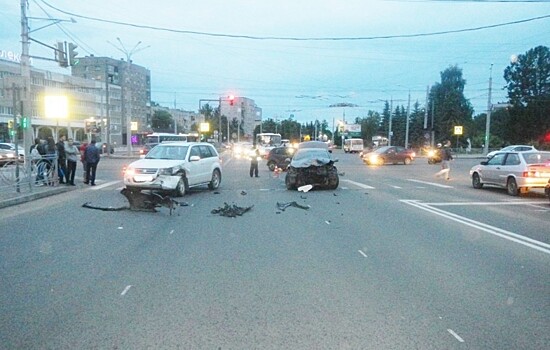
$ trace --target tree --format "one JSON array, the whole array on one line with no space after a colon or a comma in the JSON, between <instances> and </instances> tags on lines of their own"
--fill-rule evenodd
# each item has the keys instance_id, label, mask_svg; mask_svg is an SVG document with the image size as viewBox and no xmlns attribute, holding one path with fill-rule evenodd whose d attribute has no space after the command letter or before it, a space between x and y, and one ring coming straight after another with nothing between
<instances>
[{"instance_id":1,"label":"tree","mask_svg":"<svg viewBox=\"0 0 550 350\"><path fill-rule=\"evenodd\" d=\"M550 131L550 50L544 46L538 46L517 57L504 71L504 78L507 83L506 87L508 92L508 96L512 107L509 111L511 116L507 128L512 131L509 136L511 142L516 143L533 141L541 138L545 133Z\"/></svg>"},{"instance_id":2,"label":"tree","mask_svg":"<svg viewBox=\"0 0 550 350\"><path fill-rule=\"evenodd\" d=\"M466 81L462 76L462 69L455 65L448 68L441 73L441 82L432 86L429 96L429 105L434 107L434 127L437 140L451 139L454 130L454 126L464 126L467 132L472 124L473 107L470 102L464 97L464 89Z\"/></svg>"},{"instance_id":3,"label":"tree","mask_svg":"<svg viewBox=\"0 0 550 350\"><path fill-rule=\"evenodd\" d=\"M153 130L163 132L169 132L173 131L173 123L174 121L172 115L168 111L164 110L155 110L152 119L152 126Z\"/></svg>"}]
</instances>

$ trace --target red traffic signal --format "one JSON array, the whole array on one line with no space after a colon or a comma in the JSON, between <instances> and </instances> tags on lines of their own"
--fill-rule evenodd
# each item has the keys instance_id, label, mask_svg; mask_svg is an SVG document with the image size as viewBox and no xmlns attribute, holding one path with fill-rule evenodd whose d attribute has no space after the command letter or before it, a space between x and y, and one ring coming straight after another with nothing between
<instances>
[{"instance_id":1,"label":"red traffic signal","mask_svg":"<svg viewBox=\"0 0 550 350\"><path fill-rule=\"evenodd\" d=\"M234 95L230 95L229 98L230 105L232 106L234 105L234 101L235 97Z\"/></svg>"}]
</instances>

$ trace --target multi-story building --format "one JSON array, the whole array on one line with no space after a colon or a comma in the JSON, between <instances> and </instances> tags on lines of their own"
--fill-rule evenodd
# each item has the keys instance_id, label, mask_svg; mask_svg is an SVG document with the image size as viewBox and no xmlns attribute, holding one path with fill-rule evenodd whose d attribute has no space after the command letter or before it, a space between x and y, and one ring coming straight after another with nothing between
<instances>
[{"instance_id":1,"label":"multi-story building","mask_svg":"<svg viewBox=\"0 0 550 350\"><path fill-rule=\"evenodd\" d=\"M122 118L121 122L122 142L126 145L127 135L127 127L133 124L137 130L131 130L132 139L132 143L140 143L141 135L148 133L150 129L151 107L151 75L149 70L141 66L132 63L132 61L121 60L105 57L96 57L94 55L79 58L79 63L72 67L72 75L87 79L93 79L105 82L107 80L112 84L121 87L121 112Z\"/></svg>"},{"instance_id":2,"label":"multi-story building","mask_svg":"<svg viewBox=\"0 0 550 350\"><path fill-rule=\"evenodd\" d=\"M192 126L200 122L200 116L196 112L192 111L187 111L180 109L164 107L160 106L155 106L157 107L152 107L153 113L158 110L165 111L170 114L175 121L177 126L171 130L176 133L188 133L192 131Z\"/></svg>"},{"instance_id":3,"label":"multi-story building","mask_svg":"<svg viewBox=\"0 0 550 350\"><path fill-rule=\"evenodd\" d=\"M38 69L31 68L31 112L23 111L23 116L31 116L31 125L33 138L38 137L44 139L51 135L56 139L61 134L80 140L92 137L101 142L107 141L105 124L109 115L111 127L111 143L120 145L122 141L121 114L121 90L119 86L105 83L99 80L85 79ZM20 65L17 61L0 60L0 139L4 141L11 139L7 129L7 123L14 118L14 96L15 98L15 115L21 114L19 98L23 92ZM46 96L66 96L68 103L68 117L63 119L47 118L45 104ZM87 121L94 121L97 126L97 133L93 133L85 128ZM110 99L107 105L107 94Z\"/></svg>"},{"instance_id":4,"label":"multi-story building","mask_svg":"<svg viewBox=\"0 0 550 350\"><path fill-rule=\"evenodd\" d=\"M252 140L255 127L261 123L262 115L262 109L255 104L254 100L244 97L235 97L233 101L227 100L221 100L221 114L226 116L231 124L234 119L240 124L244 135L229 135L231 139L235 140L240 139L247 139Z\"/></svg>"}]
</instances>

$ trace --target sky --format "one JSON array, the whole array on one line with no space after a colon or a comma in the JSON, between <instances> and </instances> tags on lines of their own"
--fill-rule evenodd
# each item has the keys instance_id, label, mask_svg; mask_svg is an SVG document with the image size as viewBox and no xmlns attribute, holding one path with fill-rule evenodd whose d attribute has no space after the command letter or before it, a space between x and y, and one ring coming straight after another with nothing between
<instances>
[{"instance_id":1,"label":"sky","mask_svg":"<svg viewBox=\"0 0 550 350\"><path fill-rule=\"evenodd\" d=\"M369 110L382 112L385 101L393 101L393 106L403 105L406 109L410 93L411 105L418 101L421 107L426 104L426 88L440 81L440 73L454 64L461 68L466 81L465 96L473 106L476 114L485 113L488 105L489 81L492 76L492 103L507 101L503 73L513 55L520 55L537 46L550 46L550 1L524 0L447 1L413 0L208 0L118 1L28 0L28 13L33 39L51 45L60 40L78 44L78 54L124 58L131 57L132 62L151 70L152 100L164 106L197 111L200 99L217 99L231 95L252 98L263 111L263 119L286 119L293 115L298 122L346 120L348 124L357 117L365 117ZM0 50L21 52L20 0L0 0ZM69 74L71 69L58 67L55 62L33 59L33 67ZM54 58L52 50L33 41L30 50L32 56ZM340 103L352 104L357 107L328 107ZM50 18L63 20L56 24Z\"/></svg>"}]
</instances>

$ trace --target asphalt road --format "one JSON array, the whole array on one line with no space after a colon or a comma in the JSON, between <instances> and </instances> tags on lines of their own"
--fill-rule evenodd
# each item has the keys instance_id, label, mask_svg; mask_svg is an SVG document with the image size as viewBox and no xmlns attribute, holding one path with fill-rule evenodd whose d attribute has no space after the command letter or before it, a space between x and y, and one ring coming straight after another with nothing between
<instances>
[{"instance_id":1,"label":"asphalt road","mask_svg":"<svg viewBox=\"0 0 550 350\"><path fill-rule=\"evenodd\" d=\"M420 159L411 165L364 166L356 155L336 153L341 180L338 190L299 192L285 190L284 175L276 177L260 162L260 178L248 178L248 161L224 157L224 172L220 191L194 190L180 200L187 204L171 216L165 207L154 213L82 209L82 203L115 207L127 205L122 194L121 169L128 159L103 159L98 170L98 185L0 210L0 347L7 349L461 349L547 349L550 343L550 268L549 201L537 193L515 198L498 189L472 189L467 170L479 160L458 158L452 165L451 182L432 177L439 167ZM226 218L210 213L226 203L254 207L240 218ZM292 202L311 206L308 210L290 207L281 212L276 204Z\"/></svg>"}]
</instances>

